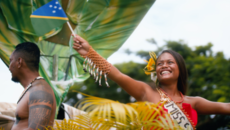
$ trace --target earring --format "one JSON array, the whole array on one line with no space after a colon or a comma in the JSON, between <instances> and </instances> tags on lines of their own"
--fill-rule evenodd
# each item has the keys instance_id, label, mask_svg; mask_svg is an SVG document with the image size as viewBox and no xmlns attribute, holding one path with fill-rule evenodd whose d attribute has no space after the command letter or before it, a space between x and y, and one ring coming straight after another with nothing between
<instances>
[{"instance_id":1,"label":"earring","mask_svg":"<svg viewBox=\"0 0 230 130\"><path fill-rule=\"evenodd\" d=\"M156 83L157 78L156 73L157 72L151 72L151 80Z\"/></svg>"}]
</instances>

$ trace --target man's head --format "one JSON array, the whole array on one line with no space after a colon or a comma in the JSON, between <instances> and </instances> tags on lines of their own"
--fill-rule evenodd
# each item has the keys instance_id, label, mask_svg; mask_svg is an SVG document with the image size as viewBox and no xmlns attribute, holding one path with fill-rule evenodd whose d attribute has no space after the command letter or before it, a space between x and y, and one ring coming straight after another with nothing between
<instances>
[{"instance_id":1,"label":"man's head","mask_svg":"<svg viewBox=\"0 0 230 130\"><path fill-rule=\"evenodd\" d=\"M19 76L23 73L27 73L23 71L26 69L27 69L33 72L37 72L39 68L40 51L37 45L33 43L29 42L23 42L25 43L18 44L15 49L13 53L12 53L10 57L10 61L9 70L11 71L12 75L12 81L17 82L19 82Z\"/></svg>"}]
</instances>

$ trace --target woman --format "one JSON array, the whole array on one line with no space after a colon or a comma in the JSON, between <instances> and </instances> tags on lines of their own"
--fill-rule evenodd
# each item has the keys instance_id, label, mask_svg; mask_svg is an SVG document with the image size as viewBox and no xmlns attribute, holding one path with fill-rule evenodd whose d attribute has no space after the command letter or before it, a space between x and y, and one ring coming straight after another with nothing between
<instances>
[{"instance_id":1,"label":"woman","mask_svg":"<svg viewBox=\"0 0 230 130\"><path fill-rule=\"evenodd\" d=\"M99 68L99 74L101 73L105 75L105 79L107 76L114 81L120 86L128 93L134 97L138 101L146 101L154 103L158 103L160 101L166 101L164 106L166 110L170 115L173 119L177 120L178 124L186 128L191 127L189 128L194 129L197 123L197 114L230 114L230 104L226 103L212 102L200 97L193 97L185 96L186 91L187 87L187 72L184 61L181 55L171 50L166 50L161 53L156 62L156 73L159 84L156 88L153 88L144 82L138 81L120 72L118 69L111 65L98 55L91 47L86 40L77 35L76 35L74 39L74 44L73 48L81 55L87 59L94 67L94 65L101 64L103 63L105 67L101 66Z\"/></svg>"}]
</instances>

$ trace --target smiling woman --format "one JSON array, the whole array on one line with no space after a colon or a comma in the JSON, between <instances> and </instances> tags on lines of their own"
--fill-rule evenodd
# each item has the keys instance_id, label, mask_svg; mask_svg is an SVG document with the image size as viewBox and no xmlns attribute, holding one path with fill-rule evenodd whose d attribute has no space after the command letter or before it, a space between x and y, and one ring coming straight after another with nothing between
<instances>
[{"instance_id":1,"label":"smiling woman","mask_svg":"<svg viewBox=\"0 0 230 130\"><path fill-rule=\"evenodd\" d=\"M157 60L156 70L158 75L157 76L158 80L166 80L165 83L168 84L172 84L174 83L170 83L170 75L172 80L178 82L177 85L178 90L184 94L185 96L187 89L187 76L188 78L187 71L185 65L185 63L182 56L174 51L170 50L164 50ZM163 86L163 81L161 82L159 82L159 86ZM169 78L166 77L169 76Z\"/></svg>"},{"instance_id":2,"label":"smiling woman","mask_svg":"<svg viewBox=\"0 0 230 130\"><path fill-rule=\"evenodd\" d=\"M152 69L156 72L158 83L155 88L150 87L149 85L141 81L138 81L120 72L118 69L111 65L108 72L103 71L103 65L109 64L98 54L94 51L87 41L80 37L81 36L76 35L74 39L74 44L73 48L83 57L86 58L89 63L85 63L88 70L91 74L96 72L97 76L96 77L100 76L100 80L102 75L107 75L110 79L114 81L138 101L146 101L154 103L160 102L164 103L165 112L168 112L171 118L177 121L180 126L184 128L195 129L197 122L197 114L230 114L230 109L229 111L230 103L224 103L212 102L200 97L193 97L185 96L187 88L187 72L184 60L182 56L178 53L174 51L170 50L166 50L161 53L156 61L150 63L156 63L156 65L152 64L157 69ZM92 66L94 68L99 68L99 71L92 70ZM147 66L149 67L149 63ZM97 62L94 61L97 60Z\"/></svg>"}]
</instances>

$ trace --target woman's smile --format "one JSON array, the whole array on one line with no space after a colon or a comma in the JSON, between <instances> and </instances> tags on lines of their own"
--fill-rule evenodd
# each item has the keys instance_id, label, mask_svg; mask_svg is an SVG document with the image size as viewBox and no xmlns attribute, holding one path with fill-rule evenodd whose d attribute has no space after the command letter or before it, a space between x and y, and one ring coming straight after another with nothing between
<instances>
[{"instance_id":1,"label":"woman's smile","mask_svg":"<svg viewBox=\"0 0 230 130\"><path fill-rule=\"evenodd\" d=\"M157 75L159 82L160 82L166 79L173 79L177 80L179 76L179 69L175 59L174 58L170 53L164 53L158 58L157 62L157 66L156 69Z\"/></svg>"}]
</instances>

